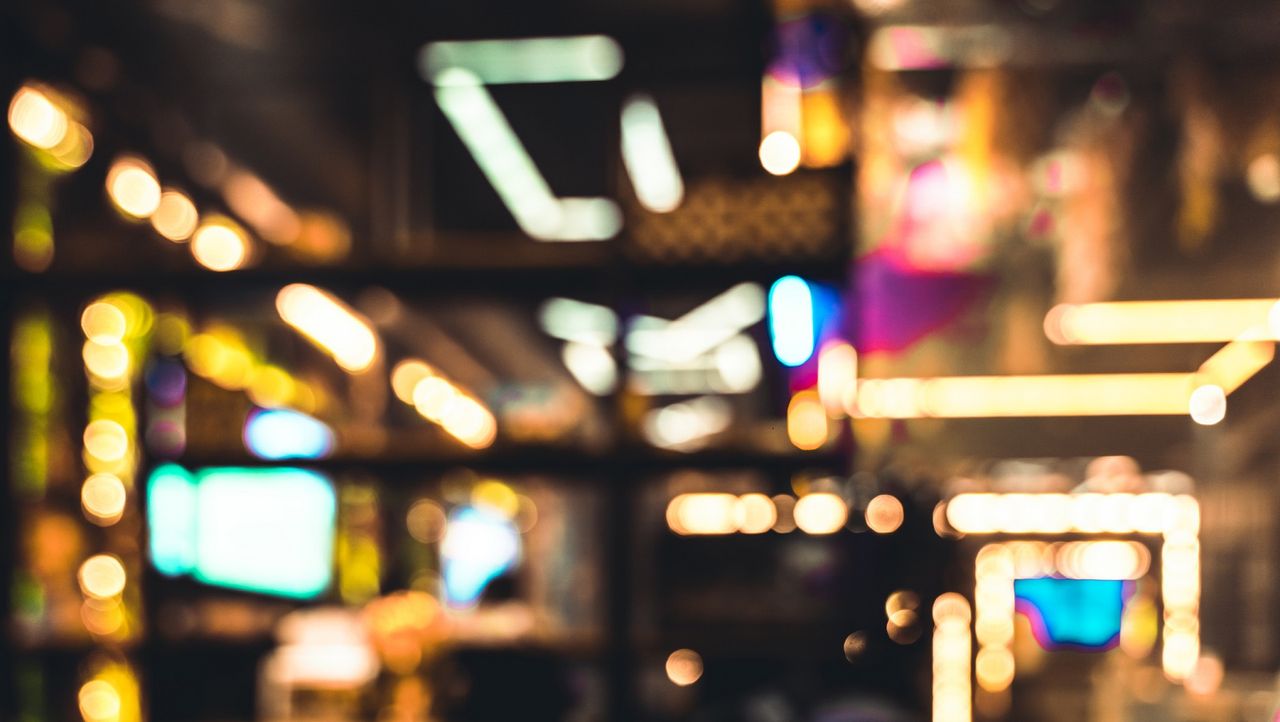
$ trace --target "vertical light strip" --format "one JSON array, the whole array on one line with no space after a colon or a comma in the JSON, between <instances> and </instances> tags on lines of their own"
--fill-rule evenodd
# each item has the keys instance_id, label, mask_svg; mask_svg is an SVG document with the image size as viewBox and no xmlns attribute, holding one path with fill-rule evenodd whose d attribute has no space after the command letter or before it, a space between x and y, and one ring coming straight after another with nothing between
<instances>
[{"instance_id":1,"label":"vertical light strip","mask_svg":"<svg viewBox=\"0 0 1280 722\"><path fill-rule=\"evenodd\" d=\"M970 679L971 659L971 645L969 625L971 613L968 601L961 595L954 593L945 593L935 600L932 611L935 624L933 639L932 722L969 722L972 718L972 687Z\"/></svg>"},{"instance_id":2,"label":"vertical light strip","mask_svg":"<svg viewBox=\"0 0 1280 722\"><path fill-rule=\"evenodd\" d=\"M1002 544L988 544L981 549L976 559L975 611L974 632L978 645L975 669L978 686L988 692L1004 692L1013 680L1013 659L1011 650L1014 634L1015 604L1014 581L1016 575L1014 558L1009 548Z\"/></svg>"},{"instance_id":3,"label":"vertical light strip","mask_svg":"<svg viewBox=\"0 0 1280 722\"><path fill-rule=\"evenodd\" d=\"M812 290L807 282L798 276L788 275L780 278L771 286L768 295L769 328L775 355L783 365L794 367L805 363L813 355L815 344L814 303Z\"/></svg>"},{"instance_id":4,"label":"vertical light strip","mask_svg":"<svg viewBox=\"0 0 1280 722\"><path fill-rule=\"evenodd\" d=\"M656 213L666 213L676 209L683 199L684 185L659 111L651 96L638 94L630 97L624 105L621 117L621 141L624 164L639 201L646 209Z\"/></svg>"},{"instance_id":5,"label":"vertical light strip","mask_svg":"<svg viewBox=\"0 0 1280 722\"><path fill-rule=\"evenodd\" d=\"M1165 676L1174 681L1182 681L1191 674L1199 658L1200 649L1199 620L1200 576L1199 506L1191 497L1177 497L1177 504L1171 508L1166 523L1161 554L1161 592L1164 611L1162 666Z\"/></svg>"}]
</instances>

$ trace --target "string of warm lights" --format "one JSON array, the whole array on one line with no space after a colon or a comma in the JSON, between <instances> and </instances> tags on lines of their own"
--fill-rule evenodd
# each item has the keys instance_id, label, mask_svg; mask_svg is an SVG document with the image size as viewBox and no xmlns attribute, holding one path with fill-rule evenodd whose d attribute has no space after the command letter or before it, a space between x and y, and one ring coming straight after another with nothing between
<instances>
[{"instance_id":1,"label":"string of warm lights","mask_svg":"<svg viewBox=\"0 0 1280 722\"><path fill-rule=\"evenodd\" d=\"M105 720L133 722L141 719L137 676L118 648L139 635L141 593L135 581L141 564L131 530L115 528L137 505L133 492L139 457L137 416L131 395L149 342L153 318L152 308L143 299L128 293L111 293L90 302L81 314L80 324L85 338L82 353L89 389L88 421L83 434L83 457L87 475L81 487L81 507L89 522L108 529L105 550L90 555L80 565L76 578L84 598L80 614L85 627L104 652L90 666L78 697L80 710L86 722Z\"/></svg>"},{"instance_id":2,"label":"string of warm lights","mask_svg":"<svg viewBox=\"0 0 1280 722\"><path fill-rule=\"evenodd\" d=\"M222 272L244 268L256 255L252 239L242 226L227 216L216 214L203 218L190 194L179 188L162 184L152 164L138 154L117 155L109 167L104 183L108 198L122 217L131 222L148 221L157 234L175 243L188 243L194 260L206 269ZM345 252L351 239L345 223L325 211L298 211L280 199L273 189L249 170L232 166L218 150L222 170L215 179L229 208L271 244L291 246L301 256L324 260ZM56 174L76 170L87 162L94 149L93 137L85 125L86 112L72 96L43 83L27 81L15 93L8 106L8 126L46 172ZM53 241L45 191L24 200L14 241L14 256L20 267L32 271L46 270L53 258ZM39 189L45 184L24 184Z\"/></svg>"},{"instance_id":3,"label":"string of warm lights","mask_svg":"<svg viewBox=\"0 0 1280 722\"><path fill-rule=\"evenodd\" d=\"M391 374L391 384L393 391L402 402L412 406L424 418L438 425L449 434L471 448L482 449L491 445L496 437L497 425L493 415L480 401L440 374L437 369L418 359L408 359L397 364Z\"/></svg>"},{"instance_id":4,"label":"string of warm lights","mask_svg":"<svg viewBox=\"0 0 1280 722\"><path fill-rule=\"evenodd\" d=\"M680 494L671 499L666 508L666 519L669 530L678 534L691 536L739 534L761 534L771 530L780 533L787 533L797 528L810 535L829 535L844 528L849 516L849 506L839 495L828 492L815 492L796 497L784 494L771 497L760 493L737 495L729 493L701 492ZM904 511L901 501L889 494L881 494L868 501L864 517L867 528L878 534L891 534L900 527L904 519Z\"/></svg>"}]
</instances>

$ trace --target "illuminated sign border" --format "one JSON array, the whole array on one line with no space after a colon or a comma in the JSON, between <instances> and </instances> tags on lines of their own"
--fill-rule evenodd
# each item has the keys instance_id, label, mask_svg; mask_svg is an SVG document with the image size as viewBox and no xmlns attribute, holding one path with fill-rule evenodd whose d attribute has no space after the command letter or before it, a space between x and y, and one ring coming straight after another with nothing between
<instances>
[{"instance_id":1,"label":"illuminated sign border","mask_svg":"<svg viewBox=\"0 0 1280 722\"><path fill-rule=\"evenodd\" d=\"M1161 603L1164 613L1161 660L1166 677L1179 683L1190 675L1199 657L1200 538L1200 506L1191 495L1110 493L1106 494L977 493L956 495L946 505L947 520L957 531L967 534L1051 534L1074 533L1089 535L1161 535ZM1007 647L1012 635L1004 634L1015 613L1012 582L1016 575L1014 567L985 569L983 563L997 549L1034 540L1012 539L985 544L975 559L975 589L972 615L968 600L955 593L942 594L934 603L935 634L933 649L933 722L968 722L972 719L973 669L997 655L1010 665L1009 684L1015 673ZM974 660L970 654L970 633L980 646ZM1009 685L990 685L984 691L1003 692Z\"/></svg>"}]
</instances>

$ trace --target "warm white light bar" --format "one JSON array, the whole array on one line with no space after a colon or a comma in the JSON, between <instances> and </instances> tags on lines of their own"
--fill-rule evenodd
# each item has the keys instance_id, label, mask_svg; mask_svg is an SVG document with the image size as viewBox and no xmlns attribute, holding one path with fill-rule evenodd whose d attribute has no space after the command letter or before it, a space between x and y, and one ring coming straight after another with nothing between
<instances>
[{"instance_id":1,"label":"warm white light bar","mask_svg":"<svg viewBox=\"0 0 1280 722\"><path fill-rule=\"evenodd\" d=\"M1153 492L1140 494L1115 493L1111 494L1089 493L1075 494L1053 493L968 493L957 495L947 502L946 519L954 529L965 534L1061 534L1068 533L1165 534L1175 530L1198 526L1198 504L1192 496Z\"/></svg>"},{"instance_id":2,"label":"warm white light bar","mask_svg":"<svg viewBox=\"0 0 1280 722\"><path fill-rule=\"evenodd\" d=\"M1276 345L1270 341L1237 340L1231 342L1215 353L1199 367L1197 374L1201 384L1213 384L1222 388L1224 394L1230 394L1274 359Z\"/></svg>"},{"instance_id":3,"label":"warm white light bar","mask_svg":"<svg viewBox=\"0 0 1280 722\"><path fill-rule=\"evenodd\" d=\"M277 296L276 307L282 319L331 355L339 366L351 373L360 373L369 369L377 357L379 343L369 323L340 300L324 291L306 284L291 284L281 289Z\"/></svg>"},{"instance_id":4,"label":"warm white light bar","mask_svg":"<svg viewBox=\"0 0 1280 722\"><path fill-rule=\"evenodd\" d=\"M448 77L441 77L440 73L448 68L461 67L473 73L485 84L541 83L598 81L610 80L622 70L624 59L622 48L614 39L603 35L582 35L578 36L436 42L425 45L420 52L419 69L425 79L438 85L450 82Z\"/></svg>"},{"instance_id":5,"label":"warm white light bar","mask_svg":"<svg viewBox=\"0 0 1280 722\"><path fill-rule=\"evenodd\" d=\"M1119 415L1179 415L1188 413L1188 399L1195 385L1195 375L1190 373L1130 373L1126 374L1106 374L869 379L859 381L850 412L853 416L875 418L967 418Z\"/></svg>"},{"instance_id":6,"label":"warm white light bar","mask_svg":"<svg viewBox=\"0 0 1280 722\"><path fill-rule=\"evenodd\" d=\"M972 719L971 636L969 625L971 618L971 605L961 594L946 593L939 596L933 604L933 616L935 627L933 637L932 722L968 722Z\"/></svg>"},{"instance_id":7,"label":"warm white light bar","mask_svg":"<svg viewBox=\"0 0 1280 722\"><path fill-rule=\"evenodd\" d=\"M664 213L677 209L683 199L684 185L657 106L650 96L639 94L628 99L624 105L621 117L621 142L624 164L640 204L651 212Z\"/></svg>"},{"instance_id":8,"label":"warm white light bar","mask_svg":"<svg viewBox=\"0 0 1280 722\"><path fill-rule=\"evenodd\" d=\"M1190 343L1226 342L1237 340L1276 340L1277 324L1271 320L1280 321L1276 298L1264 299L1186 300L1111 302L1056 306L1045 316L1045 333L1054 343L1072 345Z\"/></svg>"}]
</instances>

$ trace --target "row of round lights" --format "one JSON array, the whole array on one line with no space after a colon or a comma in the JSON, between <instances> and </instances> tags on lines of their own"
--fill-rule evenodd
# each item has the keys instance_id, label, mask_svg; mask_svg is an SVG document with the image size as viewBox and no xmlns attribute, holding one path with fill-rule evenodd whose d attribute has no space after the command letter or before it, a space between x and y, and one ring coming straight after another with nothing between
<instances>
[{"instance_id":1,"label":"row of round lights","mask_svg":"<svg viewBox=\"0 0 1280 722\"><path fill-rule=\"evenodd\" d=\"M133 221L147 220L161 236L176 243L190 242L191 253L198 263L213 271L231 271L241 267L250 259L251 247L247 233L233 220L223 215L213 214L202 219L192 199L180 189L162 186L152 166L142 158L132 155L121 155L113 161L106 178L106 190L111 201L124 217Z\"/></svg>"},{"instance_id":2,"label":"row of round lights","mask_svg":"<svg viewBox=\"0 0 1280 722\"><path fill-rule=\"evenodd\" d=\"M84 461L88 474L81 487L81 506L87 519L98 526L112 527L125 515L137 465L136 433L137 419L132 404L132 383L138 372L136 361L152 323L152 311L146 302L132 294L112 293L88 303L79 318L85 338L82 354L89 385L89 421L83 433ZM79 580L85 599L82 616L86 626L96 637L116 638L127 634L125 609L122 599L126 576L124 563L118 556L98 553L81 565Z\"/></svg>"},{"instance_id":3,"label":"row of round lights","mask_svg":"<svg viewBox=\"0 0 1280 722\"><path fill-rule=\"evenodd\" d=\"M471 448L480 449L490 447L496 438L497 425L493 414L479 401L443 376L433 367L420 360L408 359L396 365L391 374L391 385L394 393L401 401L414 407L419 414L429 421L438 425L449 434Z\"/></svg>"},{"instance_id":4,"label":"row of round lights","mask_svg":"<svg viewBox=\"0 0 1280 722\"><path fill-rule=\"evenodd\" d=\"M677 495L667 504L666 520L670 530L681 535L761 534L770 531L787 533L797 528L810 535L828 535L845 528L849 515L848 504L837 493L815 492L798 497L782 494L771 497L758 493L738 495L727 493L689 493ZM865 510L865 523L870 530L879 534L888 534L897 530L903 522L904 510L901 501L891 495L881 494L870 500Z\"/></svg>"},{"instance_id":5,"label":"row of round lights","mask_svg":"<svg viewBox=\"0 0 1280 722\"><path fill-rule=\"evenodd\" d=\"M153 166L139 156L126 154L116 158L107 173L106 188L113 205L130 221L148 221L159 235L178 244L190 241L191 254L199 264L216 272L240 269L255 255L249 234L229 216L213 214L203 220L190 195L175 187L162 187ZM207 143L196 143L191 157L216 158L216 162L203 164L195 178L203 183L216 181L228 206L271 244L292 246L300 255L327 261L345 253L350 245L350 230L340 218L327 211L296 212L264 182L250 171L232 166L219 150ZM46 84L30 81L19 87L9 103L8 120L11 132L29 148L42 167L54 173L74 170L86 164L94 149L93 137L86 125L86 113L73 97ZM44 270L52 259L52 244L39 238L19 239L17 246L20 265L31 270ZM220 170L210 174L207 164Z\"/></svg>"},{"instance_id":6,"label":"row of round lights","mask_svg":"<svg viewBox=\"0 0 1280 722\"><path fill-rule=\"evenodd\" d=\"M250 349L240 333L230 326L211 326L186 336L179 344L188 368L197 375L210 381L221 388L232 391L243 391L255 404L264 408L286 407L313 414L321 404L321 397L313 386L295 377L281 367L262 361ZM182 320L181 325L186 330L186 323Z\"/></svg>"},{"instance_id":7,"label":"row of round lights","mask_svg":"<svg viewBox=\"0 0 1280 722\"><path fill-rule=\"evenodd\" d=\"M82 352L89 389L89 421L83 433L84 462L88 472L81 488L81 507L87 519L97 526L112 528L125 517L137 467L136 416L132 403L132 385L140 370L137 363L153 323L153 311L143 299L128 293L111 293L94 300L82 311L80 322L85 339ZM129 664L121 659L116 645L132 636L128 598L129 564L118 554L100 551L82 561L76 578L84 598L80 613L85 628L102 647L105 657L117 660L95 662L78 692L78 707L85 722L134 722L141 719L137 678Z\"/></svg>"}]
</instances>

